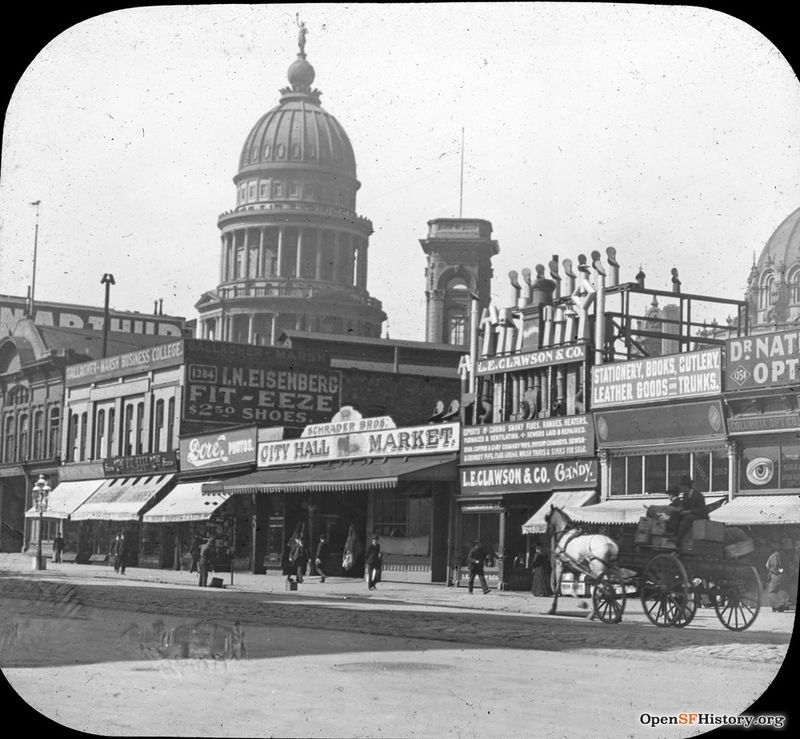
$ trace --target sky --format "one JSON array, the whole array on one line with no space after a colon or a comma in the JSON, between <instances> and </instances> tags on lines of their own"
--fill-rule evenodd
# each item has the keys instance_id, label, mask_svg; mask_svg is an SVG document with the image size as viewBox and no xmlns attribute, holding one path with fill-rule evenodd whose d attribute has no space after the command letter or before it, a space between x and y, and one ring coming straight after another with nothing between
<instances>
[{"instance_id":1,"label":"sky","mask_svg":"<svg viewBox=\"0 0 800 739\"><path fill-rule=\"evenodd\" d=\"M77 22L40 47L12 92L4 122L0 174L0 294L25 295L31 276L36 200L40 200L36 298L102 306L102 273L113 272L112 308L150 312L159 298L165 313L196 319L195 302L219 282L219 216L236 205L233 179L244 140L256 121L276 104L297 50L296 12L308 27L307 52L325 108L344 126L354 147L359 181L357 212L373 221L367 287L389 316L383 330L394 339L424 340L425 256L419 244L430 219L462 215L490 220L501 251L494 259L493 299L500 307L509 304L508 272L614 246L624 282L644 268L648 287L670 290L670 268L678 267L683 291L743 300L750 266L778 224L800 205L800 82L790 64L770 40L741 19L705 7L589 3L178 5L120 9ZM462 127L464 131L463 203L459 203Z\"/></svg>"}]
</instances>

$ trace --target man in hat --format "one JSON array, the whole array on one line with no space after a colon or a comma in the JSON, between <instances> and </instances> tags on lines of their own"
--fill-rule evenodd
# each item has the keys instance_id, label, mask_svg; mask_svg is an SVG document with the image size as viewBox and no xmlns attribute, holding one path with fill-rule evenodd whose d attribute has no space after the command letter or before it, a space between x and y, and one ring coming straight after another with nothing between
<instances>
[{"instance_id":1,"label":"man in hat","mask_svg":"<svg viewBox=\"0 0 800 739\"><path fill-rule=\"evenodd\" d=\"M317 573L320 575L320 583L324 583L326 578L325 568L327 567L327 561L329 554L329 545L327 541L327 537L325 533L321 533L315 556L315 565Z\"/></svg>"},{"instance_id":2,"label":"man in hat","mask_svg":"<svg viewBox=\"0 0 800 739\"><path fill-rule=\"evenodd\" d=\"M709 518L704 496L694 488L693 482L689 476L683 476L680 480L678 487L680 492L680 504L681 518L677 534L677 541L679 546L686 534L691 531L693 520L703 520Z\"/></svg>"},{"instance_id":3,"label":"man in hat","mask_svg":"<svg viewBox=\"0 0 800 739\"><path fill-rule=\"evenodd\" d=\"M373 533L370 544L367 546L365 554L366 577L369 590L376 590L376 583L380 580L381 558L381 554L379 541L377 535Z\"/></svg>"},{"instance_id":4,"label":"man in hat","mask_svg":"<svg viewBox=\"0 0 800 739\"><path fill-rule=\"evenodd\" d=\"M208 573L213 564L213 539L209 537L201 547L198 564L199 570L199 587L205 587L208 585Z\"/></svg>"},{"instance_id":5,"label":"man in hat","mask_svg":"<svg viewBox=\"0 0 800 739\"><path fill-rule=\"evenodd\" d=\"M484 565L487 558L487 554L483 548L480 539L476 539L467 556L470 574L468 584L468 591L471 595L473 592L474 581L476 576L479 578L484 594L488 594L489 590L485 577L484 570Z\"/></svg>"}]
</instances>

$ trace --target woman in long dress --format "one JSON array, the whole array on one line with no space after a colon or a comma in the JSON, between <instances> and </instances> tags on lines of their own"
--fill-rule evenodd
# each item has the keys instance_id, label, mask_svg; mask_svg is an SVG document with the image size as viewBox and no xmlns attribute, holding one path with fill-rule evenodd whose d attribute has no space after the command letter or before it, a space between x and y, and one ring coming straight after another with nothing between
<instances>
[{"instance_id":1,"label":"woman in long dress","mask_svg":"<svg viewBox=\"0 0 800 739\"><path fill-rule=\"evenodd\" d=\"M544 553L541 545L536 545L534 554L531 561L532 575L532 594L535 596L550 596L553 594L550 585L550 564L548 556Z\"/></svg>"}]
</instances>

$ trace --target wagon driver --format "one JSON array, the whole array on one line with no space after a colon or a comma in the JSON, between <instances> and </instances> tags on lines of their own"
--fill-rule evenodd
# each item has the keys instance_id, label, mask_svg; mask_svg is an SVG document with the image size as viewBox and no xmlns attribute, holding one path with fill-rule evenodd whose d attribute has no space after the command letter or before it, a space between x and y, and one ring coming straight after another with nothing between
<instances>
[{"instance_id":1,"label":"wagon driver","mask_svg":"<svg viewBox=\"0 0 800 739\"><path fill-rule=\"evenodd\" d=\"M685 476L680 479L678 487L680 492L680 521L677 533L677 542L679 546L686 534L690 532L692 528L692 524L694 520L705 520L709 518L704 496L694 488L694 484L690 477Z\"/></svg>"}]
</instances>

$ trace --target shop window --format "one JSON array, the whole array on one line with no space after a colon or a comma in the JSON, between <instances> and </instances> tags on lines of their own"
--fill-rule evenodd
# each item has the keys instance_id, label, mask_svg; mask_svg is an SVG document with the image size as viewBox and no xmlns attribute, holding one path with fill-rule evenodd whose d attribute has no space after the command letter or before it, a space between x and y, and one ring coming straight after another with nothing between
<instances>
[{"instance_id":1,"label":"shop window","mask_svg":"<svg viewBox=\"0 0 800 739\"><path fill-rule=\"evenodd\" d=\"M711 455L712 470L710 490L717 491L727 491L729 488L729 466L727 453L724 451L713 451Z\"/></svg>"},{"instance_id":2,"label":"shop window","mask_svg":"<svg viewBox=\"0 0 800 739\"><path fill-rule=\"evenodd\" d=\"M692 455L688 453L672 454L667 455L668 472L667 483L667 488L677 488L680 478L686 476L692 477L691 466L691 459ZM708 484L709 480L706 472L705 483ZM698 489L706 490L709 488L704 486ZM703 455L697 455L708 457L708 452Z\"/></svg>"},{"instance_id":3,"label":"shop window","mask_svg":"<svg viewBox=\"0 0 800 739\"><path fill-rule=\"evenodd\" d=\"M627 459L623 457L612 457L610 461L610 486L609 495L622 495L627 494L627 484L626 480L627 472Z\"/></svg>"},{"instance_id":4,"label":"shop window","mask_svg":"<svg viewBox=\"0 0 800 739\"><path fill-rule=\"evenodd\" d=\"M36 459L40 459L45 456L44 441L44 413L42 410L38 410L34 413L33 430L33 447L32 458Z\"/></svg>"},{"instance_id":5,"label":"shop window","mask_svg":"<svg viewBox=\"0 0 800 739\"><path fill-rule=\"evenodd\" d=\"M55 406L50 408L48 426L48 452L49 456L54 457L58 454L58 447L60 431L60 420L61 416L59 407Z\"/></svg>"},{"instance_id":6,"label":"shop window","mask_svg":"<svg viewBox=\"0 0 800 739\"><path fill-rule=\"evenodd\" d=\"M644 460L645 468L645 491L648 493L664 493L666 490L666 455L657 455L646 456Z\"/></svg>"}]
</instances>

